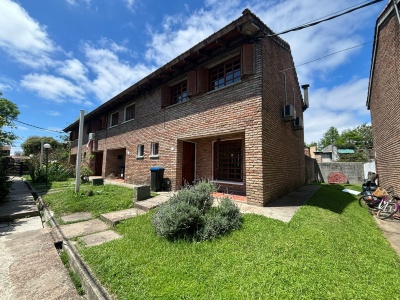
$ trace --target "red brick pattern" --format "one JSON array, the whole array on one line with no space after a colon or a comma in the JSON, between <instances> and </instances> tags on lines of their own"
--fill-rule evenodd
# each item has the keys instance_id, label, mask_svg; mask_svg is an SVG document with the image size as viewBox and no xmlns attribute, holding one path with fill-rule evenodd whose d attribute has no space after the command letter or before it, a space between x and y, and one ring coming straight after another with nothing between
<instances>
[{"instance_id":1,"label":"red brick pattern","mask_svg":"<svg viewBox=\"0 0 400 300\"><path fill-rule=\"evenodd\" d=\"M393 12L391 16L378 27L378 35L375 41L377 47L374 70L372 77L372 81L370 99L370 106L376 161L377 172L379 176L380 185L384 187L393 186L396 192L400 193L400 87L400 64L399 60L400 46L400 33L399 24Z\"/></svg>"},{"instance_id":2,"label":"red brick pattern","mask_svg":"<svg viewBox=\"0 0 400 300\"><path fill-rule=\"evenodd\" d=\"M293 130L291 122L284 122L281 117L281 111L285 103L284 78L281 70L293 66L293 61L287 45L279 44L272 39L265 39L256 43L255 64L255 73L247 76L239 82L220 89L192 96L189 101L161 108L161 87L137 97L119 109L120 113L119 125L96 133L97 140L94 144L93 151L104 151L103 160L103 177L118 171L123 163L125 167L125 182L137 184L150 184L150 166L161 166L165 168L164 178L169 178L173 189L178 188L182 185L182 155L183 141L196 142L196 179L213 179L213 143L217 140L239 139L243 140L244 162L243 183L239 184L218 183L219 190L224 193L244 195L248 203L262 206L296 189L305 183L304 139L303 130ZM292 105L294 96L297 116L302 116L300 89L294 69L287 71L288 102ZM135 119L121 124L125 106L135 102L136 108ZM153 141L159 143L159 155L156 159L149 157L150 145ZM144 144L144 158L136 158L137 144ZM240 46L225 55L240 51ZM76 146L70 152L76 155ZM122 155L123 161L117 158Z\"/></svg>"}]
</instances>

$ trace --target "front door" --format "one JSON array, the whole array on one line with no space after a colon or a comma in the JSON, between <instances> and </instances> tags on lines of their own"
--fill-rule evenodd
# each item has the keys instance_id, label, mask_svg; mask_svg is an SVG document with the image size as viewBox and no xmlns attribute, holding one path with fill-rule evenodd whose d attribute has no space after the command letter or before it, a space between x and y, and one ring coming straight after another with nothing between
<instances>
[{"instance_id":1,"label":"front door","mask_svg":"<svg viewBox=\"0 0 400 300\"><path fill-rule=\"evenodd\" d=\"M187 142L183 142L183 152L182 173L182 185L188 184L191 185L193 184L195 177L195 143Z\"/></svg>"},{"instance_id":2,"label":"front door","mask_svg":"<svg viewBox=\"0 0 400 300\"><path fill-rule=\"evenodd\" d=\"M94 176L102 176L102 170L103 156L103 152L95 152L95 167Z\"/></svg>"}]
</instances>

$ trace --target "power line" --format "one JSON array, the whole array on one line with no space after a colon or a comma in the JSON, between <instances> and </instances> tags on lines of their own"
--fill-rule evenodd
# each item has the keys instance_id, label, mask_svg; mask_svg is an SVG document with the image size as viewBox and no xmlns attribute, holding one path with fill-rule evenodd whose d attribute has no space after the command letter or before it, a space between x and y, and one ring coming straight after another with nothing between
<instances>
[{"instance_id":1,"label":"power line","mask_svg":"<svg viewBox=\"0 0 400 300\"><path fill-rule=\"evenodd\" d=\"M16 120L13 120L16 122L32 127L46 131L54 132L59 133L65 134L65 132L58 131L44 128L30 124L20 121Z\"/></svg>"},{"instance_id":2,"label":"power line","mask_svg":"<svg viewBox=\"0 0 400 300\"><path fill-rule=\"evenodd\" d=\"M280 72L284 72L291 69L297 68L297 67L305 65L322 59L333 55L338 53L350 50L356 48L361 47L365 45L373 43L373 41L371 41L351 47L334 52L321 57L315 59L298 65L292 67L279 71Z\"/></svg>"},{"instance_id":3,"label":"power line","mask_svg":"<svg viewBox=\"0 0 400 300\"><path fill-rule=\"evenodd\" d=\"M372 1L357 7L352 6L350 7L355 7L350 9L349 9L342 13L333 15L333 16L325 18L321 20L321 18L315 20L320 20L320 21L312 21L296 27L283 31L279 33L267 35L269 37L277 36L280 35L288 33L293 31L297 31L303 29L314 26L320 23L328 21L357 10L382 1L384 0L374 0ZM360 4L365 3L364 1ZM329 16L333 14L328 15Z\"/></svg>"}]
</instances>

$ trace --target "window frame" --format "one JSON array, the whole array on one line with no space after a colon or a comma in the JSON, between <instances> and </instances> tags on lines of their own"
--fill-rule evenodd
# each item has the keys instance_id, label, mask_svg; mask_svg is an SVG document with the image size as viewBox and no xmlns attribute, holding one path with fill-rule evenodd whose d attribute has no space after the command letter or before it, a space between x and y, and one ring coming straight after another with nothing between
<instances>
[{"instance_id":1,"label":"window frame","mask_svg":"<svg viewBox=\"0 0 400 300\"><path fill-rule=\"evenodd\" d=\"M125 105L124 112L124 123L127 122L128 122L135 119L136 115L136 108L135 103L132 103L130 104L126 106ZM133 107L133 117L129 119L127 119L127 109Z\"/></svg>"},{"instance_id":2,"label":"window frame","mask_svg":"<svg viewBox=\"0 0 400 300\"><path fill-rule=\"evenodd\" d=\"M116 111L110 114L109 123L109 128L115 127L119 125L119 111ZM117 115L117 123L113 125L113 116L116 115Z\"/></svg>"},{"instance_id":3,"label":"window frame","mask_svg":"<svg viewBox=\"0 0 400 300\"><path fill-rule=\"evenodd\" d=\"M159 157L159 143L157 142L151 142L150 149L150 158L155 158Z\"/></svg>"},{"instance_id":4,"label":"window frame","mask_svg":"<svg viewBox=\"0 0 400 300\"><path fill-rule=\"evenodd\" d=\"M222 182L243 183L244 160L243 145L243 139L235 139L231 140L216 141L214 142L213 157L213 181ZM239 157L233 157L233 161L228 157L234 155L239 155ZM223 149L231 150L226 152L222 153ZM232 151L235 153L228 153ZM238 164L241 166L234 166ZM223 148L219 147L223 145ZM237 158L239 159L237 162Z\"/></svg>"},{"instance_id":5,"label":"window frame","mask_svg":"<svg viewBox=\"0 0 400 300\"><path fill-rule=\"evenodd\" d=\"M144 144L138 144L137 149L137 158L144 158Z\"/></svg>"},{"instance_id":6,"label":"window frame","mask_svg":"<svg viewBox=\"0 0 400 300\"><path fill-rule=\"evenodd\" d=\"M242 61L241 55L236 56L231 58L209 69L209 90L214 91L228 86L241 81L242 79L242 67L241 65ZM229 69L232 69L232 74L228 74ZM221 79L224 81L220 84ZM217 81L217 85L213 84ZM223 74L223 77L218 75ZM228 76L233 76L229 79ZM238 71L238 74L234 74Z\"/></svg>"},{"instance_id":7,"label":"window frame","mask_svg":"<svg viewBox=\"0 0 400 300\"><path fill-rule=\"evenodd\" d=\"M184 80L172 86L171 87L171 104L169 105L172 105L185 102L191 99L189 98L188 94L187 85L187 80Z\"/></svg>"}]
</instances>

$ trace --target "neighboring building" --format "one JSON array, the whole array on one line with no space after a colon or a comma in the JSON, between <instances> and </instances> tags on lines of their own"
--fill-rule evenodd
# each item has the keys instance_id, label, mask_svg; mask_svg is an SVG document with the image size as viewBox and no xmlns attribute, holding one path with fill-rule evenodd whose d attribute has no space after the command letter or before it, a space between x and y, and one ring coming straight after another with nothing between
<instances>
[{"instance_id":1,"label":"neighboring building","mask_svg":"<svg viewBox=\"0 0 400 300\"><path fill-rule=\"evenodd\" d=\"M384 187L393 186L396 192L400 192L400 97L400 17L396 11L399 7L399 0L395 0L394 2L390 1L377 19L375 29L375 33L371 68L368 95L367 106L371 114L372 128L376 162L376 170L379 175L380 185Z\"/></svg>"},{"instance_id":2,"label":"neighboring building","mask_svg":"<svg viewBox=\"0 0 400 300\"><path fill-rule=\"evenodd\" d=\"M2 146L0 156L10 156L11 152L11 146L9 145L4 145L6 146Z\"/></svg>"},{"instance_id":3,"label":"neighboring building","mask_svg":"<svg viewBox=\"0 0 400 300\"><path fill-rule=\"evenodd\" d=\"M319 151L313 151L314 155L314 159L315 158L317 162L334 162L338 161L340 157L339 156L337 147L332 145L330 145L326 147Z\"/></svg>"},{"instance_id":4,"label":"neighboring building","mask_svg":"<svg viewBox=\"0 0 400 300\"><path fill-rule=\"evenodd\" d=\"M274 33L249 10L245 10L242 16L86 115L84 122L84 143L88 145L83 156L94 155L90 165L95 175L108 176L112 173L123 178L126 182L136 184L150 184L150 167L160 166L165 168L164 177L168 179L173 189L200 179L214 180L223 192L245 195L249 204L262 206L302 186L306 181L304 149L303 112L308 106L307 95L303 101L289 45L278 36L267 36ZM71 163L76 161L79 120L64 129L71 136ZM309 85L302 86L306 92Z\"/></svg>"}]
</instances>

